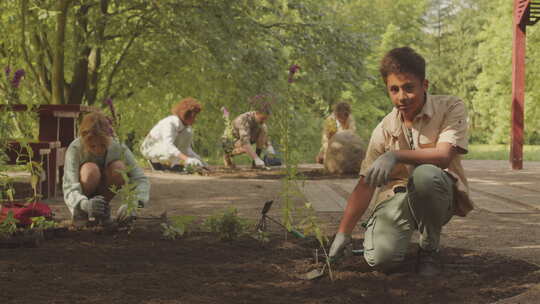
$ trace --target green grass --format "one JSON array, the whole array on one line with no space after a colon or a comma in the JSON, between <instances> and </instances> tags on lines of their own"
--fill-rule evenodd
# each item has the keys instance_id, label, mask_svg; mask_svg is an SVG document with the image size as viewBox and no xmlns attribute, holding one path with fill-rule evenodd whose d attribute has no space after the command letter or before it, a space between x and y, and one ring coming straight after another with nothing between
<instances>
[{"instance_id":1,"label":"green grass","mask_svg":"<svg viewBox=\"0 0 540 304\"><path fill-rule=\"evenodd\" d=\"M509 145L497 144L492 145L484 144L470 144L469 147L469 153L464 156L464 159L485 160L509 160L509 153L510 149ZM540 161L540 145L524 145L523 150L523 161Z\"/></svg>"}]
</instances>

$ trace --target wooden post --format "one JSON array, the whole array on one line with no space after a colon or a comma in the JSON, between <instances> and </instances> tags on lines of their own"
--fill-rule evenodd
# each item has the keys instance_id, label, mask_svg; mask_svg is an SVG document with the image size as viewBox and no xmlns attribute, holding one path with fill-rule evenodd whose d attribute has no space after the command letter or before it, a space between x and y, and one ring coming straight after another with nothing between
<instances>
[{"instance_id":1,"label":"wooden post","mask_svg":"<svg viewBox=\"0 0 540 304\"><path fill-rule=\"evenodd\" d=\"M524 113L525 83L525 65L526 43L526 24L523 20L523 15L522 7L524 1L520 0L514 0L514 17L513 26L514 30L513 41L513 58L512 81L512 95L511 126L512 124L511 139L510 160L515 171L523 168L523 153Z\"/></svg>"}]
</instances>

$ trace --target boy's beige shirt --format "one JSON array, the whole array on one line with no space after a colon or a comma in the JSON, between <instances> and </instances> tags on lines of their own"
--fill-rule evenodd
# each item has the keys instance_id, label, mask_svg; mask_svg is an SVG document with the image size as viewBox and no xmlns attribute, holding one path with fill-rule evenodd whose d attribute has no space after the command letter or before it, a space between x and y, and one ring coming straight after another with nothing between
<instances>
[{"instance_id":1,"label":"boy's beige shirt","mask_svg":"<svg viewBox=\"0 0 540 304\"><path fill-rule=\"evenodd\" d=\"M461 162L461 154L467 153L468 147L468 124L467 111L464 103L458 98L453 96L427 95L426 102L419 114L414 118L412 132L415 149L430 148L435 148L438 142L447 142L458 148L459 153L451 161L446 171L455 179L454 194L454 211L456 215L464 216L475 207L470 199L468 185ZM410 146L404 133L404 128L399 111L395 108L377 125L372 134L365 158L361 163L360 175L365 176L375 160L381 155L388 151L403 150L409 150ZM414 165L398 164L390 174L390 182L382 186L375 199L376 204L388 199L394 195L393 188L406 185L409 177L414 169Z\"/></svg>"}]
</instances>

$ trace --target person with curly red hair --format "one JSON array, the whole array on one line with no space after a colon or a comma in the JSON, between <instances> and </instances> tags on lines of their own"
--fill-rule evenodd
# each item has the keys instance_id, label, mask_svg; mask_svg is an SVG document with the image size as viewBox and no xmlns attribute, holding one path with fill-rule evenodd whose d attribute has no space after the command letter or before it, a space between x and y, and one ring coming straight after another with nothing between
<instances>
[{"instance_id":1,"label":"person with curly red hair","mask_svg":"<svg viewBox=\"0 0 540 304\"><path fill-rule=\"evenodd\" d=\"M160 170L171 169L175 171L187 166L208 168L208 164L202 160L200 156L192 150L193 132L192 125L195 123L197 115L201 112L202 107L198 100L188 97L175 104L171 110L172 114L161 120L154 126L144 140L141 146L141 152L144 157L149 160L154 170Z\"/></svg>"}]
</instances>

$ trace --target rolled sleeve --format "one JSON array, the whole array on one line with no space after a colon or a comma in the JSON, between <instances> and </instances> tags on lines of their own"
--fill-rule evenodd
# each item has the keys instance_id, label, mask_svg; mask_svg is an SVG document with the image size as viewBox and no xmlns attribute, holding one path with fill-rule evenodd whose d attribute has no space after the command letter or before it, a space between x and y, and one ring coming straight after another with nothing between
<instances>
[{"instance_id":1,"label":"rolled sleeve","mask_svg":"<svg viewBox=\"0 0 540 304\"><path fill-rule=\"evenodd\" d=\"M467 111L465 106L463 102L459 101L449 107L441 126L441 131L439 135L438 142L446 142L458 147L466 153L467 153L468 149L468 130Z\"/></svg>"},{"instance_id":2,"label":"rolled sleeve","mask_svg":"<svg viewBox=\"0 0 540 304\"><path fill-rule=\"evenodd\" d=\"M382 124L378 124L372 133L368 147L366 153L364 160L362 162L359 175L361 176L365 176L373 163L379 156L385 153L385 138L382 126Z\"/></svg>"},{"instance_id":3,"label":"rolled sleeve","mask_svg":"<svg viewBox=\"0 0 540 304\"><path fill-rule=\"evenodd\" d=\"M177 156L182 152L176 147L175 142L178 132L178 126L172 121L169 122L163 125L160 131L162 134L163 142L166 148L166 154L170 157L175 157Z\"/></svg>"},{"instance_id":4,"label":"rolled sleeve","mask_svg":"<svg viewBox=\"0 0 540 304\"><path fill-rule=\"evenodd\" d=\"M123 146L124 150L124 156L126 163L127 167L130 168L128 174L131 183L132 181L136 186L137 199L142 202L143 202L145 206L149 203L150 188L150 184L148 178L144 175L144 171L139 167L134 157L132 152L125 146Z\"/></svg>"},{"instance_id":5,"label":"rolled sleeve","mask_svg":"<svg viewBox=\"0 0 540 304\"><path fill-rule=\"evenodd\" d=\"M83 193L79 177L80 165L81 165L78 141L76 139L68 148L66 152L64 167L64 172L62 184L64 200L68 208L72 215L80 211L80 202L88 198Z\"/></svg>"}]
</instances>

